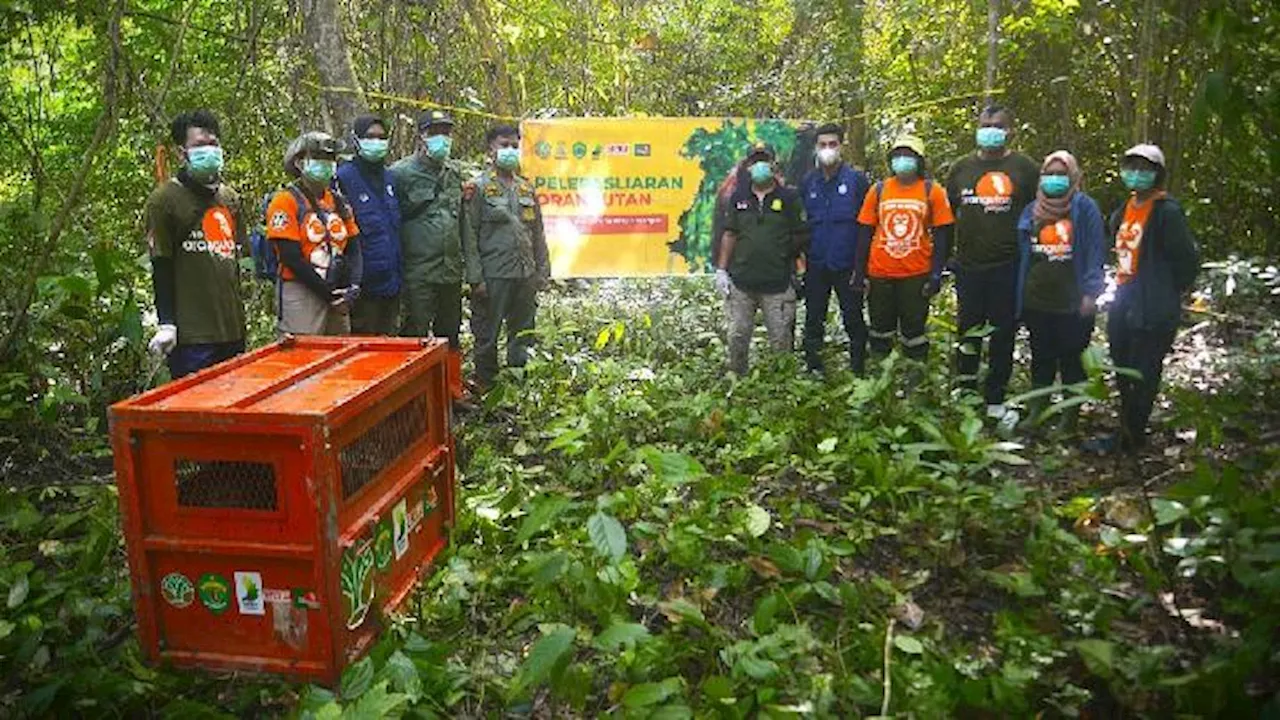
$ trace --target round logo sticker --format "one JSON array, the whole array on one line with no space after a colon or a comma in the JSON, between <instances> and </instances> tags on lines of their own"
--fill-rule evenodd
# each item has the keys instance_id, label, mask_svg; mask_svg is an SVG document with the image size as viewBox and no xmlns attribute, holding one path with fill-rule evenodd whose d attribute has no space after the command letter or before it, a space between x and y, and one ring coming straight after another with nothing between
<instances>
[{"instance_id":1,"label":"round logo sticker","mask_svg":"<svg viewBox=\"0 0 1280 720\"><path fill-rule=\"evenodd\" d=\"M201 603L214 614L221 614L229 608L231 596L230 584L225 577L215 573L206 573L199 579L198 588L198 593Z\"/></svg>"},{"instance_id":2,"label":"round logo sticker","mask_svg":"<svg viewBox=\"0 0 1280 720\"><path fill-rule=\"evenodd\" d=\"M190 580L184 574L173 572L163 578L161 584L162 597L172 606L180 609L189 606L193 601L195 594L195 589Z\"/></svg>"},{"instance_id":3,"label":"round logo sticker","mask_svg":"<svg viewBox=\"0 0 1280 720\"><path fill-rule=\"evenodd\" d=\"M376 528L374 538L374 559L379 570L385 570L390 566L393 550L393 536L390 524L385 518Z\"/></svg>"}]
</instances>

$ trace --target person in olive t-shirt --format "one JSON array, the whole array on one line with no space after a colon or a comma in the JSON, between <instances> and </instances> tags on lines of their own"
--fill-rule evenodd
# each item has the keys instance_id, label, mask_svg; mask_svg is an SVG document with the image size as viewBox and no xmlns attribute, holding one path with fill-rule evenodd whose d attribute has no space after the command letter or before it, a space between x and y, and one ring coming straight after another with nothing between
<instances>
[{"instance_id":1,"label":"person in olive t-shirt","mask_svg":"<svg viewBox=\"0 0 1280 720\"><path fill-rule=\"evenodd\" d=\"M176 177L157 186L146 202L144 217L159 326L148 346L153 353L166 355L171 377L175 379L233 357L245 350L245 316L241 293L238 260L245 241L238 197L221 179L223 160L217 117L205 109L181 114L171 123L171 136L184 165Z\"/></svg>"},{"instance_id":2,"label":"person in olive t-shirt","mask_svg":"<svg viewBox=\"0 0 1280 720\"><path fill-rule=\"evenodd\" d=\"M747 156L745 164L750 182L739 186L731 198L715 274L716 287L725 298L728 327L728 369L742 375L747 369L749 348L756 310L761 309L771 348L783 352L793 350L796 297L792 282L797 254L807 245L808 231L801 199L793 189L781 186L776 179L775 154L769 146L758 142Z\"/></svg>"},{"instance_id":3,"label":"person in olive t-shirt","mask_svg":"<svg viewBox=\"0 0 1280 720\"><path fill-rule=\"evenodd\" d=\"M1014 135L1013 117L1010 109L992 105L982 111L976 136L977 152L960 160L952 169L946 187L955 216L955 262L958 309L957 325L961 338L955 359L961 385L975 388L982 355L982 337L967 335L988 324L994 327L990 342L984 393L988 415L997 420L1005 415L1005 390L1011 376L1016 322L1014 315L1018 261L1017 223L1024 208L1035 198L1040 167L1027 156L1007 149Z\"/></svg>"}]
</instances>

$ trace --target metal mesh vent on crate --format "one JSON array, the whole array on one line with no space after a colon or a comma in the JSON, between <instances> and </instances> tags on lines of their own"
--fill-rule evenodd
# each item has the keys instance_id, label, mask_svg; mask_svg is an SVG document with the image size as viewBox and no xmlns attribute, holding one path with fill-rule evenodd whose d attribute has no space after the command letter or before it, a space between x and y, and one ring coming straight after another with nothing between
<instances>
[{"instance_id":1,"label":"metal mesh vent on crate","mask_svg":"<svg viewBox=\"0 0 1280 720\"><path fill-rule=\"evenodd\" d=\"M273 464L257 462L214 460L192 460L179 458L175 460L174 474L177 491L178 506L186 507L246 509L251 510L275 510L277 506L276 479Z\"/></svg>"},{"instance_id":2,"label":"metal mesh vent on crate","mask_svg":"<svg viewBox=\"0 0 1280 720\"><path fill-rule=\"evenodd\" d=\"M416 442L425 435L427 430L426 397L419 394L410 400L365 432L340 452L341 475L344 499L352 496L384 469L393 463Z\"/></svg>"}]
</instances>

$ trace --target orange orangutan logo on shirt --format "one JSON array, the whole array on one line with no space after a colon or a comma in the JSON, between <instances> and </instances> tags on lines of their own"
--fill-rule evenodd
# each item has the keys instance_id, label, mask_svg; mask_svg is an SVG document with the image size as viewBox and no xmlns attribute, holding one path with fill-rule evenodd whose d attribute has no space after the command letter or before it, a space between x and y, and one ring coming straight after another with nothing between
<instances>
[{"instance_id":1,"label":"orange orangutan logo on shirt","mask_svg":"<svg viewBox=\"0 0 1280 720\"><path fill-rule=\"evenodd\" d=\"M202 218L200 231L203 235L204 247L209 253L225 259L236 259L236 244L233 220L228 208L218 204L206 210Z\"/></svg>"},{"instance_id":2,"label":"orange orangutan logo on shirt","mask_svg":"<svg viewBox=\"0 0 1280 720\"><path fill-rule=\"evenodd\" d=\"M1115 244L1117 259L1117 284L1126 284L1138 273L1139 255L1145 232L1155 201L1160 195L1149 199L1145 202L1139 203L1135 195L1130 197L1125 206L1122 220L1116 234Z\"/></svg>"},{"instance_id":3,"label":"orange orangutan logo on shirt","mask_svg":"<svg viewBox=\"0 0 1280 720\"><path fill-rule=\"evenodd\" d=\"M929 229L954 223L954 217L944 191L937 185L932 186L930 197L925 198L925 183L920 181L904 186L895 178L889 178L877 189L868 192L858 217L858 223L875 227L868 265L868 276L878 278L901 278L917 276L929 272L931 268L933 245Z\"/></svg>"},{"instance_id":4,"label":"orange orangutan logo on shirt","mask_svg":"<svg viewBox=\"0 0 1280 720\"><path fill-rule=\"evenodd\" d=\"M1039 231L1033 251L1051 262L1068 260L1072 259L1072 222L1068 219L1064 219L1055 223L1042 226Z\"/></svg>"},{"instance_id":5,"label":"orange orangutan logo on shirt","mask_svg":"<svg viewBox=\"0 0 1280 720\"><path fill-rule=\"evenodd\" d=\"M1001 213L1009 211L1012 207L1015 186L1009 175L1001 171L992 171L984 174L977 183L974 190L974 196L978 205L982 206L986 212Z\"/></svg>"}]
</instances>

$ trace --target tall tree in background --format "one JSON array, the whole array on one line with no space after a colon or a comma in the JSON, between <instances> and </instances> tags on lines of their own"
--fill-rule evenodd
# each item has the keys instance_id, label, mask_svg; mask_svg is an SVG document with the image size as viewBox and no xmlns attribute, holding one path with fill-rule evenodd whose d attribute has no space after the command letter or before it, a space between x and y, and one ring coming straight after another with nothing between
<instances>
[{"instance_id":1,"label":"tall tree in background","mask_svg":"<svg viewBox=\"0 0 1280 720\"><path fill-rule=\"evenodd\" d=\"M331 131L340 132L351 124L355 117L367 110L367 105L363 91L355 73L345 37L342 31L340 9L337 0L303 0L300 4L305 29L304 36L315 60L316 69L322 83L327 89L322 91L329 118Z\"/></svg>"},{"instance_id":2,"label":"tall tree in background","mask_svg":"<svg viewBox=\"0 0 1280 720\"><path fill-rule=\"evenodd\" d=\"M987 29L987 51L984 90L987 103L993 102L998 66L999 33L1000 19L1000 7L999 0L988 0Z\"/></svg>"}]
</instances>

